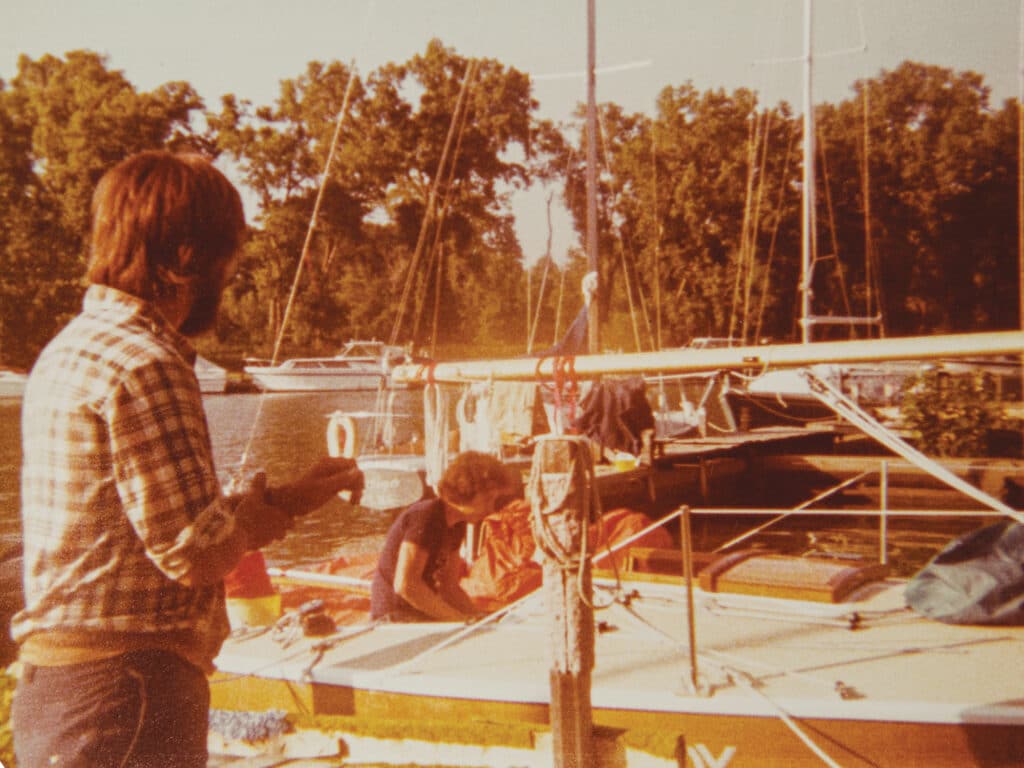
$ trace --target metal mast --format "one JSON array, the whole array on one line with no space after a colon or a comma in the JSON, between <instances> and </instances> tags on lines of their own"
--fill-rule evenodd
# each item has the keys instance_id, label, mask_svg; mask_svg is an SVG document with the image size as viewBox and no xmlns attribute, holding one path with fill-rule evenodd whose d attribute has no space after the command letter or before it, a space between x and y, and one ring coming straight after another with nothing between
<instances>
[{"instance_id":1,"label":"metal mast","mask_svg":"<svg viewBox=\"0 0 1024 768\"><path fill-rule=\"evenodd\" d=\"M599 274L598 262L597 191L597 151L598 135L596 105L596 21L595 0L587 0L587 115L586 192L587 196L586 219L586 247L589 271ZM598 302L596 297L600 290L599 280L598 289L588 316L588 350L591 355L599 352Z\"/></svg>"},{"instance_id":2,"label":"metal mast","mask_svg":"<svg viewBox=\"0 0 1024 768\"><path fill-rule=\"evenodd\" d=\"M803 102L804 106L803 127L802 233L801 242L801 336L803 344L812 341L811 301L815 243L814 214L815 193L814 154L814 120L812 94L812 52L813 0L805 0L804 23L804 61Z\"/></svg>"}]
</instances>

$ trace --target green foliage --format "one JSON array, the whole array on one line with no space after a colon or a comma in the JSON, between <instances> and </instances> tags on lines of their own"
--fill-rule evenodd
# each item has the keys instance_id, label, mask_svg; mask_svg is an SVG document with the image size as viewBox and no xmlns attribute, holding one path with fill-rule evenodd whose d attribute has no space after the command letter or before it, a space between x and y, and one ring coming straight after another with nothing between
<instances>
[{"instance_id":1,"label":"green foliage","mask_svg":"<svg viewBox=\"0 0 1024 768\"><path fill-rule=\"evenodd\" d=\"M0 82L0 202L5 213L0 228L0 362L23 367L29 366L44 343L78 310L82 291L81 279L86 264L91 193L102 173L119 160L140 150L164 146L203 145L202 138L193 133L188 122L192 113L203 105L190 85L170 82L150 93L139 93L119 71L107 70L105 58L89 51L72 51L63 59L47 55L35 61L23 55L18 61L18 73L9 84Z\"/></svg>"},{"instance_id":2,"label":"green foliage","mask_svg":"<svg viewBox=\"0 0 1024 768\"><path fill-rule=\"evenodd\" d=\"M993 113L988 104L988 90L978 75L909 62L856 84L853 99L817 108L817 252L823 258L812 274L814 314L882 316L890 335L1015 327L1017 321L1015 219L1016 104ZM698 91L689 83L663 89L653 119L624 113L614 104L600 105L599 194L603 320L635 311L644 327L663 326L662 344L681 344L696 336L791 339L799 335L801 124L786 104L763 108L750 91ZM582 130L579 145L562 149L559 161L567 170L566 195L580 236L585 231L584 164L587 136Z\"/></svg>"},{"instance_id":3,"label":"green foliage","mask_svg":"<svg viewBox=\"0 0 1024 768\"><path fill-rule=\"evenodd\" d=\"M300 715L295 717L295 725L300 728L312 728L326 732L336 731L384 739L411 739L442 743L528 748L532 746L533 733L545 730L544 725L505 723L466 720L462 722L434 721L424 718L413 720L324 715L308 716Z\"/></svg>"},{"instance_id":4,"label":"green foliage","mask_svg":"<svg viewBox=\"0 0 1024 768\"><path fill-rule=\"evenodd\" d=\"M526 76L490 60L476 61L476 74L466 92L465 120L455 121L459 91L472 63L433 40L425 52L402 65L388 64L363 80L340 63L310 63L302 77L283 82L279 98L273 107L257 107L225 96L220 114L208 116L221 148L235 159L261 203L260 230L254 234L242 266L243 278L225 304L225 323L247 331L248 342L267 351L279 332L301 253L307 254L286 329L288 346L309 351L330 351L352 336L391 337L424 345L446 340L503 339L509 328L496 315L517 308L521 283L520 253L501 186L524 183L528 167L508 159L512 145L528 155L535 107ZM307 235L321 175L348 92L342 133L324 190L314 231ZM262 328L244 320L255 307L263 307L267 321ZM459 131L444 165L440 162L453 127ZM435 203L431 216L426 213L431 198Z\"/></svg>"},{"instance_id":5,"label":"green foliage","mask_svg":"<svg viewBox=\"0 0 1024 768\"><path fill-rule=\"evenodd\" d=\"M793 163L786 160L794 129L784 106L758 114L755 94L745 90L698 92L690 83L662 90L654 119L624 114L616 105L601 105L599 158L603 167L599 182L601 288L601 319L614 322L608 339L629 340L627 349L649 349L659 334L664 346L678 345L695 336L754 335L756 322L751 293L744 308L737 307L734 290L739 272L739 256L753 236L766 249L770 239L791 247L798 243L796 196L780 194L793 184ZM585 151L588 138L584 131L578 148L565 148L562 159L569 169L566 195L580 234L585 230ZM768 314L778 314L778 307L791 308L796 281L789 266L775 267L770 292L764 280L758 282ZM763 163L759 164L760 197L775 207L751 225L744 209L749 208L750 150L756 121ZM787 311L771 330L792 321ZM728 333L739 316L738 328ZM641 320L614 320L637 316Z\"/></svg>"},{"instance_id":6,"label":"green foliage","mask_svg":"<svg viewBox=\"0 0 1024 768\"><path fill-rule=\"evenodd\" d=\"M930 369L909 380L905 385L900 411L903 424L914 433L919 448L927 454L942 457L987 456L990 437L993 431L1004 426L1006 421L1002 405L996 397L994 385L990 377L981 372L965 375L951 375L940 370Z\"/></svg>"},{"instance_id":7,"label":"green foliage","mask_svg":"<svg viewBox=\"0 0 1024 768\"><path fill-rule=\"evenodd\" d=\"M995 113L988 104L988 90L979 75L907 61L895 69L855 84L856 96L838 106L820 108L818 120L822 160L819 164L820 193L830 192L834 205L835 237L841 262L846 268L845 281L853 295L855 315L881 312L892 335L1007 328L1018 325L1016 270L1016 165L1017 115L1016 104ZM837 272L830 268L814 283L820 309L837 306ZM821 253L832 253L832 240L822 220ZM865 210L870 209L870 238L866 240ZM865 194L865 168L869 194Z\"/></svg>"},{"instance_id":8,"label":"green foliage","mask_svg":"<svg viewBox=\"0 0 1024 768\"><path fill-rule=\"evenodd\" d=\"M232 354L268 355L287 318L283 354L331 352L351 337L391 338L431 350L504 347L524 351L528 340L526 273L512 223L509 191L530 182L559 186L581 239L585 230L585 129L555 125L538 119L528 76L491 59L469 60L434 39L421 54L363 75L338 62L310 62L296 78L283 81L275 103L259 106L226 94L199 133L191 120L203 104L188 83L170 83L144 94L89 50L20 61L17 77L0 85L0 338L0 363L27 368L47 339L78 309L87 249L89 197L100 174L123 156L148 147L192 147L225 158L259 206L237 277L225 296L215 338L203 343ZM598 185L600 290L598 308L604 345L626 350L679 345L696 336L791 339L799 333L801 123L786 104L764 107L750 90L700 92L685 82L662 89L654 117L627 113L614 103L601 105ZM980 76L907 61L855 85L852 99L817 108L818 253L829 257L813 273L814 314L883 316L888 335L1016 327L1018 314L1016 267L1016 103L993 111ZM586 266L578 254L547 280L545 296L529 298L535 348L544 348L566 328L579 307L579 279ZM321 179L342 112L340 138L326 179ZM472 69L463 119L455 119L462 86Z\"/></svg>"},{"instance_id":9,"label":"green foliage","mask_svg":"<svg viewBox=\"0 0 1024 768\"><path fill-rule=\"evenodd\" d=\"M3 671L0 675L0 764L8 768L15 768L16 764L14 758L13 735L10 715L12 702L17 682L16 678L7 671Z\"/></svg>"}]
</instances>

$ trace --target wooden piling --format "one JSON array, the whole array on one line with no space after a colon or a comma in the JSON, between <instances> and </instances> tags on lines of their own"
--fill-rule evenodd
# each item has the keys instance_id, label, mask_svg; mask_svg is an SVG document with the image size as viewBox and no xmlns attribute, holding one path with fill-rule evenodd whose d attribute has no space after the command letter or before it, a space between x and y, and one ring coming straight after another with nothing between
<instances>
[{"instance_id":1,"label":"wooden piling","mask_svg":"<svg viewBox=\"0 0 1024 768\"><path fill-rule=\"evenodd\" d=\"M553 743L553 765L557 768L589 768L593 763L591 692L591 676L594 664L594 622L590 558L587 549L587 531L596 502L593 486L593 457L586 438L556 437L540 440L534 455L530 485L533 531L543 558L545 599L551 619L550 715Z\"/></svg>"}]
</instances>

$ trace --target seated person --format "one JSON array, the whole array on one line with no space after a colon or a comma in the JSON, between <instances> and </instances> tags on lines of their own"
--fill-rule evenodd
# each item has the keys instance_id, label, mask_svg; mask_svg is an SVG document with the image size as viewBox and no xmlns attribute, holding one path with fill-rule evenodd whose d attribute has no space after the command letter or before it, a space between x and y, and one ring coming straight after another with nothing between
<instances>
[{"instance_id":1,"label":"seated person","mask_svg":"<svg viewBox=\"0 0 1024 768\"><path fill-rule=\"evenodd\" d=\"M459 585L463 564L459 552L468 523L477 523L503 506L519 492L517 479L495 456L467 450L455 458L445 472L438 486L438 498L420 501L405 510L391 526L372 583L371 618L393 621L464 621L472 619L477 612L469 598Z\"/></svg>"}]
</instances>

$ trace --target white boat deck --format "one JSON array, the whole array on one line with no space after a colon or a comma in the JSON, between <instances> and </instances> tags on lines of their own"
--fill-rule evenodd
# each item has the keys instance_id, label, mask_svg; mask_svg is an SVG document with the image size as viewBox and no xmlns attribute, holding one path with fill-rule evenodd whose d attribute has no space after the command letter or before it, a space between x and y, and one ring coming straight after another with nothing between
<instances>
[{"instance_id":1,"label":"white boat deck","mask_svg":"<svg viewBox=\"0 0 1024 768\"><path fill-rule=\"evenodd\" d=\"M679 728L687 740L707 744L714 754L733 747L751 760L760 738L787 742L782 763L737 760L729 765L823 764L809 747L800 743L799 731L841 765L1005 764L989 761L944 763L941 755L955 755L949 736L969 726L1008 727L1013 744L1021 745L1024 731L1024 681L1018 671L1024 655L1024 627L954 627L919 617L903 607L902 582L891 581L864 588L858 600L836 605L695 591L699 691L691 690L684 590L678 585L627 585L638 590L626 606L617 602L595 614L599 627L591 691L595 721L620 727ZM396 624L344 629L326 642L305 637L284 648L267 632L247 640L229 640L217 662L221 671L383 694L470 701L478 714L485 702L546 706L549 699L549 627L541 597L526 599L502 621L468 630L461 624ZM889 762L883 758L887 743L903 757L929 755L929 763ZM748 733L740 733L739 723L761 723ZM972 754L971 735L965 735L961 747ZM947 729L921 738L922 728ZM597 602L609 602L609 594L598 589Z\"/></svg>"}]
</instances>

